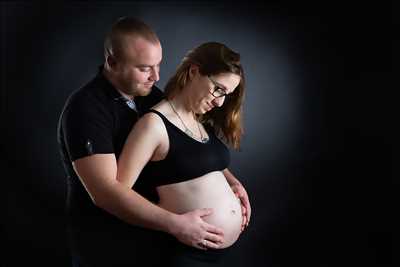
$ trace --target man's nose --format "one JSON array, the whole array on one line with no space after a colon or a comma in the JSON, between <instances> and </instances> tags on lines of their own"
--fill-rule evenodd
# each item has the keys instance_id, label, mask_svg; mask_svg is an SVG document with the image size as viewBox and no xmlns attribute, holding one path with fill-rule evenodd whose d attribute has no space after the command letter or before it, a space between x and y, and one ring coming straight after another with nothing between
<instances>
[{"instance_id":1,"label":"man's nose","mask_svg":"<svg viewBox=\"0 0 400 267\"><path fill-rule=\"evenodd\" d=\"M152 67L151 75L149 77L150 80L157 82L159 79L159 69L158 67L154 67L153 69Z\"/></svg>"}]
</instances>

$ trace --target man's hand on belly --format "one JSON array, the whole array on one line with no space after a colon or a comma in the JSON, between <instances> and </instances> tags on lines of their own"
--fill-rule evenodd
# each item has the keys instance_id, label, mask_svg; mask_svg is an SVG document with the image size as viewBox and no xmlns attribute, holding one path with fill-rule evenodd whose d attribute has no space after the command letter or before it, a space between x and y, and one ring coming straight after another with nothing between
<instances>
[{"instance_id":1,"label":"man's hand on belly","mask_svg":"<svg viewBox=\"0 0 400 267\"><path fill-rule=\"evenodd\" d=\"M214 210L205 208L203 209L198 209L182 214L177 214L173 224L170 228L170 233L176 237L179 241L187 245L201 249L211 248L215 249L219 248L224 241L224 237L223 230L215 226L210 224L203 220L203 217L211 215Z\"/></svg>"}]
</instances>

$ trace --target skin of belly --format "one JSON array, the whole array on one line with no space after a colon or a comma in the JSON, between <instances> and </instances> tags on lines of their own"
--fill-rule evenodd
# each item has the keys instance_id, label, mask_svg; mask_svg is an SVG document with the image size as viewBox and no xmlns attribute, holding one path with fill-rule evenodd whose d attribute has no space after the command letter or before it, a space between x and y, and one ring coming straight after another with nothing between
<instances>
[{"instance_id":1,"label":"skin of belly","mask_svg":"<svg viewBox=\"0 0 400 267\"><path fill-rule=\"evenodd\" d=\"M203 217L203 220L207 222L223 229L224 233L224 242L220 248L225 248L231 246L238 238L241 231L242 215L240 201L235 195L231 189L225 177L221 171L215 171L194 179L182 182L156 187L160 198L159 206L176 213L181 214L200 208L213 208L213 214Z\"/></svg>"}]
</instances>

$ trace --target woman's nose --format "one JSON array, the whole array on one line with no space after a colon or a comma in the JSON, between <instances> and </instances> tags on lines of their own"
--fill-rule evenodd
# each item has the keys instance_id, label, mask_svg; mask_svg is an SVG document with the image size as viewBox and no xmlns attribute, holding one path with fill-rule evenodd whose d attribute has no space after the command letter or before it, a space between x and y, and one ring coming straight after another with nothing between
<instances>
[{"instance_id":1,"label":"woman's nose","mask_svg":"<svg viewBox=\"0 0 400 267\"><path fill-rule=\"evenodd\" d=\"M214 105L215 106L221 107L222 106L224 102L225 96L221 96L223 97L214 98L212 102Z\"/></svg>"}]
</instances>

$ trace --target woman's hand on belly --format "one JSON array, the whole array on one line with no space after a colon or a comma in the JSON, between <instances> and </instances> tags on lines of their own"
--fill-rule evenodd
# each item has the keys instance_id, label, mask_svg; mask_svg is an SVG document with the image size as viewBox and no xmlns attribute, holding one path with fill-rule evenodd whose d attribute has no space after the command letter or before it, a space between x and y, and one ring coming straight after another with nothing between
<instances>
[{"instance_id":1,"label":"woman's hand on belly","mask_svg":"<svg viewBox=\"0 0 400 267\"><path fill-rule=\"evenodd\" d=\"M186 244L192 245L193 243L184 240L190 240L198 242L203 242L200 237L206 238L208 244L208 237L204 235L199 236L199 230L196 230L196 219L223 230L223 243L217 248L224 248L233 244L238 238L241 232L243 220L240 199L234 194L225 177L220 171L215 171L198 178L189 180L183 182L156 187L160 198L159 206L176 214L181 214L188 217L180 222L188 222L194 226L187 225L179 226L179 229L184 229L187 234L180 234L181 237L176 237L182 242ZM214 212L209 214L197 215L193 218L191 212L203 208L212 208ZM192 226L197 233L191 230ZM216 234L212 230L212 234ZM203 227L202 229L209 230Z\"/></svg>"},{"instance_id":2,"label":"woman's hand on belly","mask_svg":"<svg viewBox=\"0 0 400 267\"><path fill-rule=\"evenodd\" d=\"M209 206L214 209L214 213L204 218L207 222L217 226L223 229L224 233L224 242L220 248L225 248L231 246L239 237L242 231L241 230L243 220L242 213L241 205L238 199L234 196L230 197L225 197L225 198L215 202L216 204Z\"/></svg>"},{"instance_id":3,"label":"woman's hand on belly","mask_svg":"<svg viewBox=\"0 0 400 267\"><path fill-rule=\"evenodd\" d=\"M243 219L241 230L242 231L249 225L251 213L251 208L247 192L241 184L233 184L235 185L231 185L231 188L237 198L240 200L241 204L242 213Z\"/></svg>"},{"instance_id":4,"label":"woman's hand on belly","mask_svg":"<svg viewBox=\"0 0 400 267\"><path fill-rule=\"evenodd\" d=\"M203 220L203 217L211 215L214 211L212 209L205 208L201 209L197 209L183 214L177 214L173 221L174 222L170 229L170 233L174 236L181 242L187 245L202 249L212 248L217 249L224 243L224 239L223 230Z\"/></svg>"}]
</instances>

